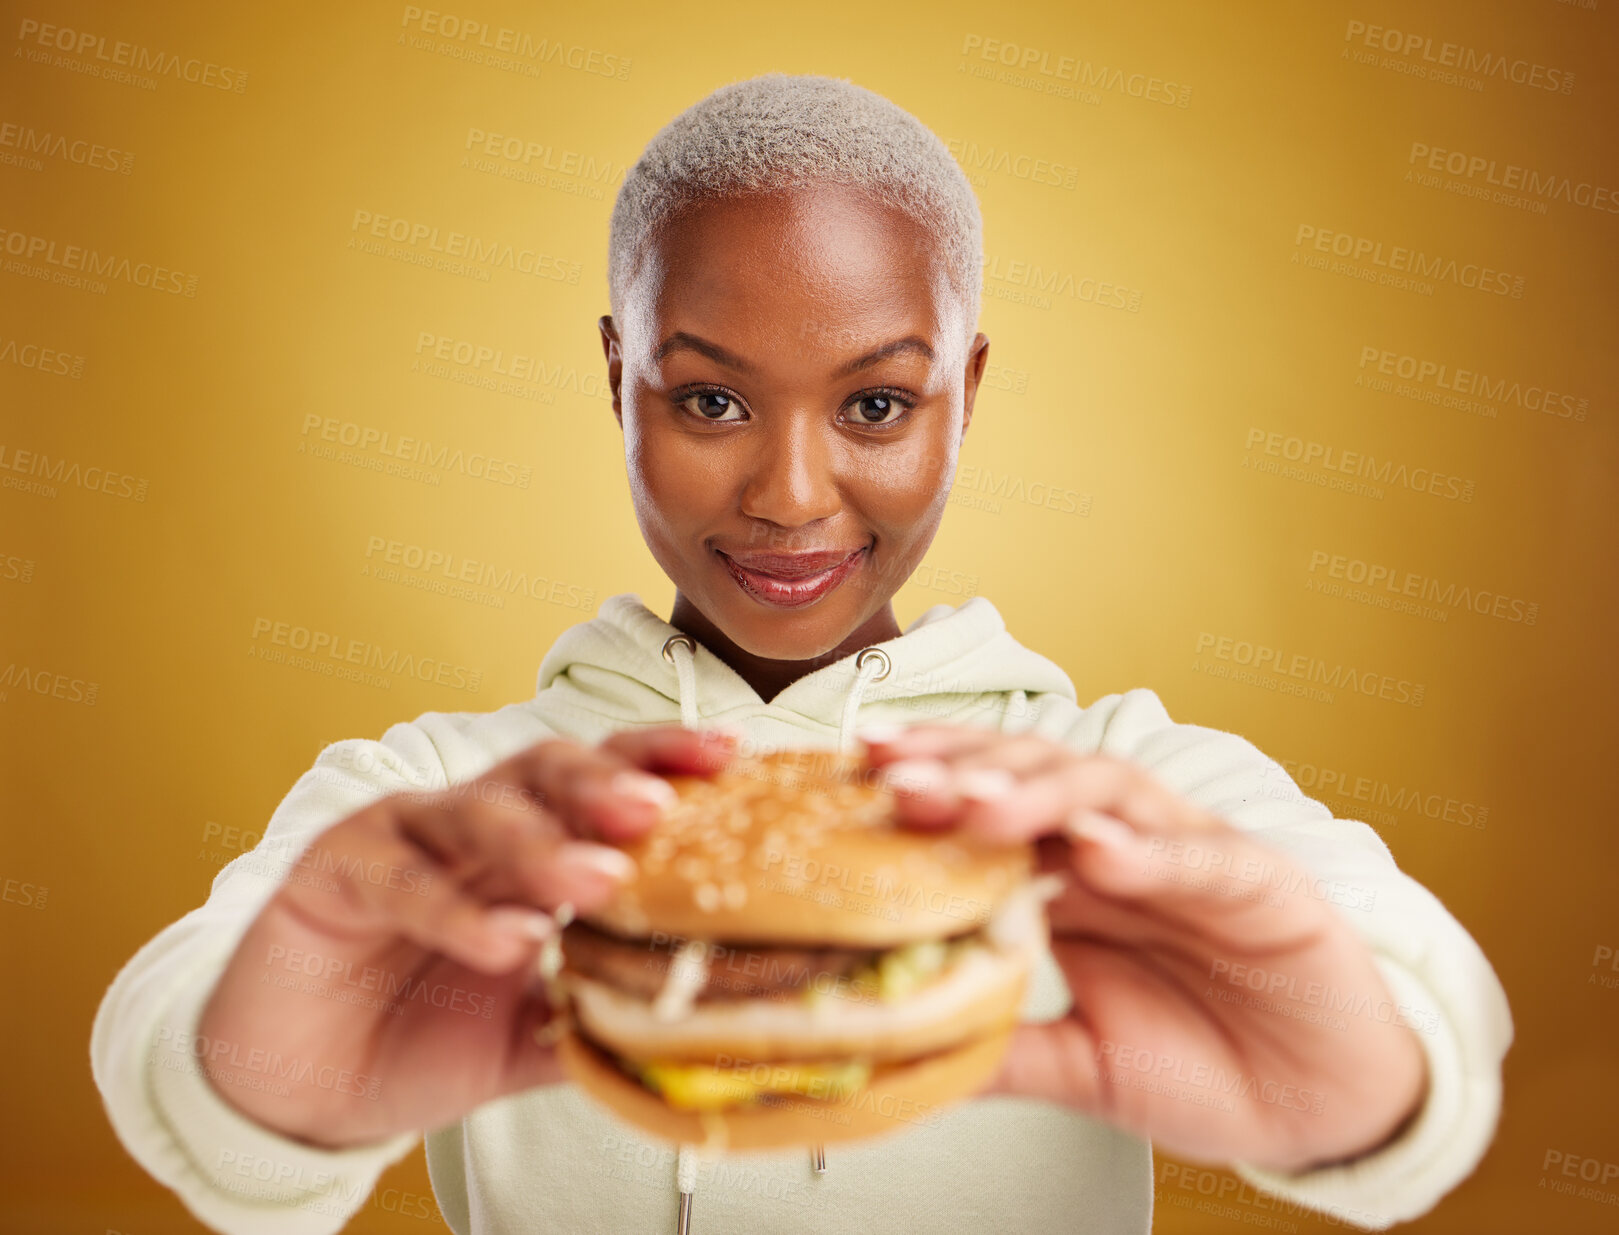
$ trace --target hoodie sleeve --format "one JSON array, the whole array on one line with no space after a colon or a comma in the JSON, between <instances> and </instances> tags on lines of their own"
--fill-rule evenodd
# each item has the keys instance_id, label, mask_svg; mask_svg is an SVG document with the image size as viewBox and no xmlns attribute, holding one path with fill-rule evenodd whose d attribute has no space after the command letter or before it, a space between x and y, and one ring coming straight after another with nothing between
<instances>
[{"instance_id":1,"label":"hoodie sleeve","mask_svg":"<svg viewBox=\"0 0 1619 1235\"><path fill-rule=\"evenodd\" d=\"M1365 822L1334 818L1328 806L1307 797L1279 765L1238 734L1172 721L1154 691L1143 688L1103 698L1081 712L1067 738L1071 744L1135 761L1166 786L1299 863L1369 946L1395 1000L1396 1010L1411 1025L1426 1054L1431 1084L1424 1105L1399 1138L1373 1153L1338 1165L1287 1175L1236 1162L1233 1171L1254 1186L1358 1226L1380 1229L1421 1216L1471 1173L1492 1141L1500 1110L1502 1061L1514 1035L1505 991L1477 943L1431 892L1398 869L1382 838Z\"/></svg>"},{"instance_id":2,"label":"hoodie sleeve","mask_svg":"<svg viewBox=\"0 0 1619 1235\"><path fill-rule=\"evenodd\" d=\"M228 863L215 878L207 901L148 941L115 977L98 1008L90 1043L92 1073L113 1128L123 1145L148 1173L177 1193L191 1213L212 1229L232 1235L325 1235L338 1231L365 1202L381 1172L412 1149L421 1136L414 1131L377 1143L332 1152L284 1137L243 1116L219 1096L202 1072L216 1045L199 1038L196 1029L201 1013L240 938L283 879L317 877L296 862L310 838L370 802L404 788L437 788L447 783L439 752L420 723L393 725L379 741L348 740L326 747L277 807L257 847ZM267 1066L263 1083L276 1083Z\"/></svg>"}]
</instances>

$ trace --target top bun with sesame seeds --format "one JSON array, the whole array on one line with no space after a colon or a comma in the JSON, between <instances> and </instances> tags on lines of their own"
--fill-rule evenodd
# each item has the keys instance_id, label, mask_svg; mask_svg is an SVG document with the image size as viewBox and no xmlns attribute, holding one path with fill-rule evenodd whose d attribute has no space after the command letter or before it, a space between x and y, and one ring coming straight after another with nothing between
<instances>
[{"instance_id":1,"label":"top bun with sesame seeds","mask_svg":"<svg viewBox=\"0 0 1619 1235\"><path fill-rule=\"evenodd\" d=\"M981 927L1007 895L1030 880L1033 850L1026 844L993 843L955 831L933 833L898 827L893 816L893 793L864 760L826 750L793 749L736 758L713 776L669 776L679 800L652 831L620 847L636 862L637 872L606 906L583 919L620 937L642 938L654 932L677 937L878 949L955 935Z\"/></svg>"}]
</instances>

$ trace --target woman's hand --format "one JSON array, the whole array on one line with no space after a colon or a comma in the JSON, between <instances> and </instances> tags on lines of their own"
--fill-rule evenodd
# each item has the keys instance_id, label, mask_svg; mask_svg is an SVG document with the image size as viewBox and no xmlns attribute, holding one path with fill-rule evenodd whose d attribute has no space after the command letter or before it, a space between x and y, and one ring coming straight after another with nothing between
<instances>
[{"instance_id":1,"label":"woman's hand","mask_svg":"<svg viewBox=\"0 0 1619 1235\"><path fill-rule=\"evenodd\" d=\"M651 827L675 791L655 773L712 773L729 759L736 741L725 733L665 726L615 734L593 747L557 737L536 743L473 779L435 793L401 792L379 799L322 832L288 863L287 876L245 934L202 1013L193 1050L218 1094L245 1115L287 1136L330 1148L372 1142L403 1131L443 1126L490 1099L562 1078L551 1047L535 1040L551 1013L534 968L542 943L558 929L547 912L566 902L583 911L603 904L633 867L623 852L595 841L632 839Z\"/></svg>"},{"instance_id":2,"label":"woman's hand","mask_svg":"<svg viewBox=\"0 0 1619 1235\"><path fill-rule=\"evenodd\" d=\"M1071 1104L1191 1160L1294 1171L1360 1156L1386 1143L1421 1106L1427 1087L1425 1054L1375 967L1371 951L1329 903L1365 894L1321 881L1165 787L1129 760L1079 753L1051 739L939 724L873 732L866 744L870 760L898 792L900 819L919 828L959 827L1006 840L1036 840L1042 869L1066 874L1066 890L1048 905L1053 952L1074 998L1071 1012L1048 1025L1019 1025L1002 1071L987 1092L1041 1097Z\"/></svg>"}]
</instances>

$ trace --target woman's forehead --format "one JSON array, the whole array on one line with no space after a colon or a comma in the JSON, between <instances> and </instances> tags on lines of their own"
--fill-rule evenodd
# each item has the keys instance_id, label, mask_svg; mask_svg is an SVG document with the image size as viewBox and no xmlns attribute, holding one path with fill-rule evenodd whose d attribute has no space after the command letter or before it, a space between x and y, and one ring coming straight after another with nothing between
<instances>
[{"instance_id":1,"label":"woman's forehead","mask_svg":"<svg viewBox=\"0 0 1619 1235\"><path fill-rule=\"evenodd\" d=\"M686 209L657 232L625 302L644 315L651 351L682 330L711 340L717 334L774 339L820 350L842 351L907 335L935 336L957 312L941 248L920 222L855 190L816 190L720 198Z\"/></svg>"}]
</instances>

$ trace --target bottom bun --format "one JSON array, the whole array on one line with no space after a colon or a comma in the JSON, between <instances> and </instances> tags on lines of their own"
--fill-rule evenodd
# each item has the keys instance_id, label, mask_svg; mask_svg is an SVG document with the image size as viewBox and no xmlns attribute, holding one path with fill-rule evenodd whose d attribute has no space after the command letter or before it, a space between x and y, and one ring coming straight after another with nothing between
<instances>
[{"instance_id":1,"label":"bottom bun","mask_svg":"<svg viewBox=\"0 0 1619 1235\"><path fill-rule=\"evenodd\" d=\"M879 1064L864 1087L845 1099L830 1101L791 1096L778 1103L739 1106L716 1112L691 1111L670 1106L659 1095L620 1071L601 1048L571 1027L557 1042L558 1057L567 1076L622 1120L668 1143L700 1145L713 1152L765 1150L872 1139L936 1122L943 1108L975 1094L996 1076L1016 1025L1009 1025L988 1035L908 1062Z\"/></svg>"}]
</instances>

